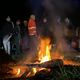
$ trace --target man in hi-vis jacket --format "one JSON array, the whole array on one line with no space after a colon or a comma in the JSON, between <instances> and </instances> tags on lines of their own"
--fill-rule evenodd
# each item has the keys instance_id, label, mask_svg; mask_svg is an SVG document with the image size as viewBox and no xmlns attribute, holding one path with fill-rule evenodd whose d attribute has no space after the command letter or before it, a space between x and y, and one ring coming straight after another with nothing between
<instances>
[{"instance_id":1,"label":"man in hi-vis jacket","mask_svg":"<svg viewBox=\"0 0 80 80\"><path fill-rule=\"evenodd\" d=\"M37 35L37 27L36 22L35 15L32 14L32 16L31 14L28 22L28 31L29 35L28 33L29 37L29 45L28 45L30 49L30 50L34 52L34 57L35 55L35 54L37 50L36 51L38 42L36 41L38 41L37 38L38 38Z\"/></svg>"}]
</instances>

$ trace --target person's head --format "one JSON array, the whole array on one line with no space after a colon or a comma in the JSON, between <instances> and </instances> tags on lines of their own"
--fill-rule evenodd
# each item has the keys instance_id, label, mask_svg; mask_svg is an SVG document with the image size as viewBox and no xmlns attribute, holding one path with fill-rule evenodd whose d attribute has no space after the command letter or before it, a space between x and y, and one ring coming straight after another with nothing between
<instances>
[{"instance_id":1,"label":"person's head","mask_svg":"<svg viewBox=\"0 0 80 80\"><path fill-rule=\"evenodd\" d=\"M67 25L70 23L70 20L67 18L66 17L65 22Z\"/></svg>"},{"instance_id":2,"label":"person's head","mask_svg":"<svg viewBox=\"0 0 80 80\"><path fill-rule=\"evenodd\" d=\"M20 20L17 20L16 23L16 25L20 25Z\"/></svg>"},{"instance_id":3,"label":"person's head","mask_svg":"<svg viewBox=\"0 0 80 80\"><path fill-rule=\"evenodd\" d=\"M12 19L8 16L6 19L6 21L10 22L11 20Z\"/></svg>"},{"instance_id":4,"label":"person's head","mask_svg":"<svg viewBox=\"0 0 80 80\"><path fill-rule=\"evenodd\" d=\"M27 20L24 20L23 22L26 27L27 24Z\"/></svg>"},{"instance_id":5,"label":"person's head","mask_svg":"<svg viewBox=\"0 0 80 80\"><path fill-rule=\"evenodd\" d=\"M46 23L47 22L47 18L43 18L43 23Z\"/></svg>"},{"instance_id":6,"label":"person's head","mask_svg":"<svg viewBox=\"0 0 80 80\"><path fill-rule=\"evenodd\" d=\"M29 16L31 17L30 18L34 20L35 20L35 15L33 14Z\"/></svg>"}]
</instances>

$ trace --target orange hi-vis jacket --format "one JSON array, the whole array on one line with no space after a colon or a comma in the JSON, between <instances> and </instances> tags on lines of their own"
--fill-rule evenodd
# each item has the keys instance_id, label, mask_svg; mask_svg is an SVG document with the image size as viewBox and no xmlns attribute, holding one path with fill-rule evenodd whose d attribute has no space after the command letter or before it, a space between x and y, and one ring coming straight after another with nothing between
<instances>
[{"instance_id":1,"label":"orange hi-vis jacket","mask_svg":"<svg viewBox=\"0 0 80 80\"><path fill-rule=\"evenodd\" d=\"M36 35L36 24L35 20L31 19L29 19L28 26L29 35Z\"/></svg>"}]
</instances>

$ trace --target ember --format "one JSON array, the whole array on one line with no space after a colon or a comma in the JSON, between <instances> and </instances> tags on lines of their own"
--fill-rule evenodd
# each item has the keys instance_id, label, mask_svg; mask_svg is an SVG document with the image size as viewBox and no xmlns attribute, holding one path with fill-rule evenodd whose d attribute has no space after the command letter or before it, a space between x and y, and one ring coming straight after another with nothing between
<instances>
[{"instance_id":1,"label":"ember","mask_svg":"<svg viewBox=\"0 0 80 80\"><path fill-rule=\"evenodd\" d=\"M10 73L16 76L19 76L21 71L20 68L16 67L13 67L15 68L11 68L13 69L11 73L10 71Z\"/></svg>"}]
</instances>

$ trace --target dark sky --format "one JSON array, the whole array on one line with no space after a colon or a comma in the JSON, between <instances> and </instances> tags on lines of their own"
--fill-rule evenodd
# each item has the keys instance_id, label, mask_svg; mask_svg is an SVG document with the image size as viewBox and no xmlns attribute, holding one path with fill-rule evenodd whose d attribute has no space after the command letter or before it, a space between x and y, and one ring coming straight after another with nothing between
<instances>
[{"instance_id":1,"label":"dark sky","mask_svg":"<svg viewBox=\"0 0 80 80\"><path fill-rule=\"evenodd\" d=\"M0 8L1 8L0 11L0 12L6 16L7 15L13 15L18 16L22 16L24 12L23 13L24 9L24 2L19 0L9 0L11 1L5 0L0 0L1 7ZM2 16L1 14L0 17Z\"/></svg>"}]
</instances>

